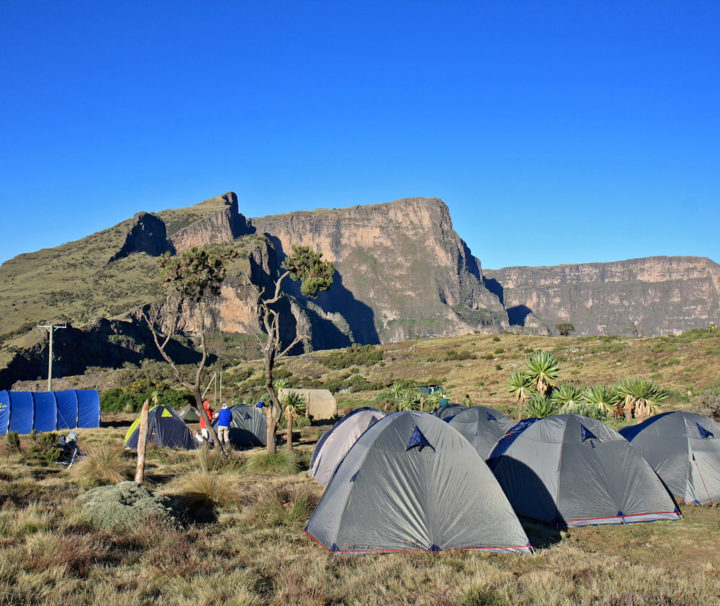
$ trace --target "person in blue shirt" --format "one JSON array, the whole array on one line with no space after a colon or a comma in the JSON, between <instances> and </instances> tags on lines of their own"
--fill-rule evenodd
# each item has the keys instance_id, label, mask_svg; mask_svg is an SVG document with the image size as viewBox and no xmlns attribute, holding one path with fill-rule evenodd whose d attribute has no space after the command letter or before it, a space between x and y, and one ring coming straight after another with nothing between
<instances>
[{"instance_id":1,"label":"person in blue shirt","mask_svg":"<svg viewBox=\"0 0 720 606\"><path fill-rule=\"evenodd\" d=\"M217 415L217 419L218 439L221 445L229 446L229 429L232 418L232 413L228 408L228 404L224 403L222 408Z\"/></svg>"}]
</instances>

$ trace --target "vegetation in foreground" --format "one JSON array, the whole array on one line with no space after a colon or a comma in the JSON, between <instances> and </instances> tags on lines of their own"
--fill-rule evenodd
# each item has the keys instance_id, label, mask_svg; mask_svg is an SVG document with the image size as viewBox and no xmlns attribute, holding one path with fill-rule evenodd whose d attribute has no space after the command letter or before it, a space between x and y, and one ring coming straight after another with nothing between
<instances>
[{"instance_id":1,"label":"vegetation in foreground","mask_svg":"<svg viewBox=\"0 0 720 606\"><path fill-rule=\"evenodd\" d=\"M81 444L89 455L68 471L39 457L24 456L34 445L30 436L21 436L19 445L2 445L4 460L0 476L0 604L14 604L280 604L706 604L720 601L720 514L713 508L685 507L682 521L580 528L560 533L535 524L525 527L537 551L534 555L447 552L438 554L408 553L354 557L330 556L302 532L323 490L305 474L312 445L324 427L302 427L296 449L271 455L261 450L234 453L226 460L213 451L186 452L149 448L147 455L148 488L168 499L179 514L177 524L160 523L152 515L129 530L95 526L78 497L92 487L126 480L132 472L133 456L122 451L123 434L133 415L116 414L108 427L80 431Z\"/></svg>"}]
</instances>

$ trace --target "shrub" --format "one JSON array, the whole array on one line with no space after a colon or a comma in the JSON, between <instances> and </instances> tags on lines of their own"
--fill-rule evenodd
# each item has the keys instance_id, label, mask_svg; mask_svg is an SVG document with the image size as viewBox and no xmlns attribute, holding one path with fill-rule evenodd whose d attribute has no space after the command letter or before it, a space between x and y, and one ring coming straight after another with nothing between
<instances>
[{"instance_id":1,"label":"shrub","mask_svg":"<svg viewBox=\"0 0 720 606\"><path fill-rule=\"evenodd\" d=\"M496 336L495 335L492 339L493 342L499 342L501 341L500 337Z\"/></svg>"},{"instance_id":2,"label":"shrub","mask_svg":"<svg viewBox=\"0 0 720 606\"><path fill-rule=\"evenodd\" d=\"M6 443L9 450L17 453L21 452L21 447L20 440L18 432L8 431L6 435Z\"/></svg>"},{"instance_id":3,"label":"shrub","mask_svg":"<svg viewBox=\"0 0 720 606\"><path fill-rule=\"evenodd\" d=\"M550 399L543 396L539 393L536 392L531 395L525 406L524 411L525 416L530 417L536 417L541 418L550 416L556 413L557 409Z\"/></svg>"},{"instance_id":4,"label":"shrub","mask_svg":"<svg viewBox=\"0 0 720 606\"><path fill-rule=\"evenodd\" d=\"M38 434L34 431L32 432L30 446L27 451L22 454L22 462L28 464L51 465L55 463L58 459L60 454L60 449L56 447L58 438L57 434L53 432L43 433Z\"/></svg>"},{"instance_id":5,"label":"shrub","mask_svg":"<svg viewBox=\"0 0 720 606\"><path fill-rule=\"evenodd\" d=\"M355 365L360 366L371 366L380 362L383 358L383 351L379 348L373 345L354 345L344 350L339 350L326 355L320 359L320 363L328 368L336 370L348 368Z\"/></svg>"},{"instance_id":6,"label":"shrub","mask_svg":"<svg viewBox=\"0 0 720 606\"><path fill-rule=\"evenodd\" d=\"M478 358L476 354L464 350L459 352L455 350L451 349L446 352L446 361L461 361L473 359L474 360Z\"/></svg>"}]
</instances>

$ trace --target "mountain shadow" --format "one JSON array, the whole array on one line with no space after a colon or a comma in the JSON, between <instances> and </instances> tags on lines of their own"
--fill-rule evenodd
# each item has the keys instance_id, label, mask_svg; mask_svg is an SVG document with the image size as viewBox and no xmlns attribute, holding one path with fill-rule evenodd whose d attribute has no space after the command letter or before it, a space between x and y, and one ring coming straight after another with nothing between
<instances>
[{"instance_id":1,"label":"mountain shadow","mask_svg":"<svg viewBox=\"0 0 720 606\"><path fill-rule=\"evenodd\" d=\"M518 305L513 307L507 308L508 319L510 325L519 326L525 326L526 319L529 315L533 313L531 309L524 305Z\"/></svg>"},{"instance_id":2,"label":"mountain shadow","mask_svg":"<svg viewBox=\"0 0 720 606\"><path fill-rule=\"evenodd\" d=\"M354 343L365 344L380 344L380 339L375 326L374 313L371 307L356 299L351 291L344 286L342 273L336 267L332 285L328 291L320 292L315 299L304 296L301 292L301 282L286 279L283 283L283 290L297 301L302 303L303 309L310 323L312 331L311 341L314 349L326 349L347 347ZM269 234L264 234L270 241L275 254L274 265L281 272L280 267L286 256L279 239ZM256 267L253 273L253 281L267 287L270 281L266 274Z\"/></svg>"}]
</instances>

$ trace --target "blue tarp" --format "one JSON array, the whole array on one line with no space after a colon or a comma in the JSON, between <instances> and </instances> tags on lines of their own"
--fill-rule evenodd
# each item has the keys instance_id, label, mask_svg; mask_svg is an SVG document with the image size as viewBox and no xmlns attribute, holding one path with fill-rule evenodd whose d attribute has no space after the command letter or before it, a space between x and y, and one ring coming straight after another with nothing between
<instances>
[{"instance_id":1,"label":"blue tarp","mask_svg":"<svg viewBox=\"0 0 720 606\"><path fill-rule=\"evenodd\" d=\"M25 434L35 431L44 432L66 429L100 427L100 404L99 395L96 390L70 390L55 392L11 392L0 390L0 436L10 431Z\"/></svg>"},{"instance_id":2,"label":"blue tarp","mask_svg":"<svg viewBox=\"0 0 720 606\"><path fill-rule=\"evenodd\" d=\"M78 401L78 421L77 426L80 428L90 428L99 427L100 423L100 402L97 390L76 390Z\"/></svg>"},{"instance_id":3,"label":"blue tarp","mask_svg":"<svg viewBox=\"0 0 720 606\"><path fill-rule=\"evenodd\" d=\"M22 434L26 434L31 433L33 429L34 413L34 401L32 392L13 392L9 392L10 398L10 421L9 430Z\"/></svg>"},{"instance_id":4,"label":"blue tarp","mask_svg":"<svg viewBox=\"0 0 720 606\"><path fill-rule=\"evenodd\" d=\"M9 393L4 390L0 390L0 435L5 435L7 432L9 424L10 404Z\"/></svg>"},{"instance_id":5,"label":"blue tarp","mask_svg":"<svg viewBox=\"0 0 720 606\"><path fill-rule=\"evenodd\" d=\"M57 429L69 429L77 427L78 411L78 398L75 390L68 390L55 392L57 403Z\"/></svg>"},{"instance_id":6,"label":"blue tarp","mask_svg":"<svg viewBox=\"0 0 720 606\"><path fill-rule=\"evenodd\" d=\"M38 432L45 432L54 431L57 426L57 404L54 392L33 392L35 408L34 421L34 429Z\"/></svg>"}]
</instances>

